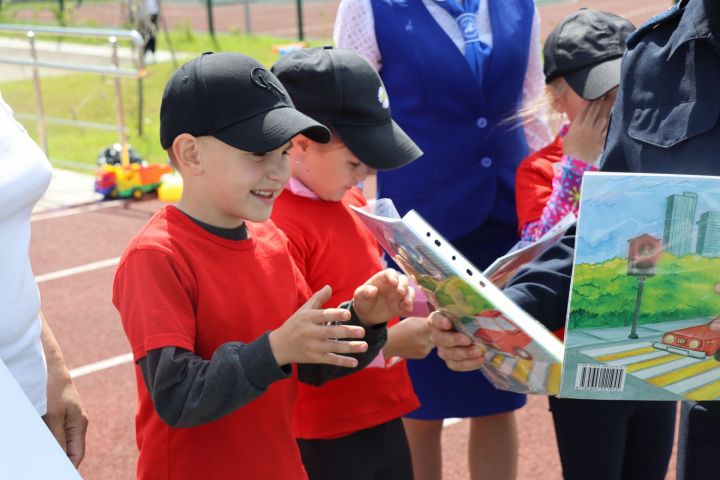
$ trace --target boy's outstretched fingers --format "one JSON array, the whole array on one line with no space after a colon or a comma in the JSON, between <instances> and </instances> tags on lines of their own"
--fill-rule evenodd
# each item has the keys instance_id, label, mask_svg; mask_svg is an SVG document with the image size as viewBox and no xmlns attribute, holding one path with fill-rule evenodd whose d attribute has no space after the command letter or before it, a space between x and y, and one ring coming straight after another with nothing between
<instances>
[{"instance_id":1,"label":"boy's outstretched fingers","mask_svg":"<svg viewBox=\"0 0 720 480\"><path fill-rule=\"evenodd\" d=\"M328 285L326 285L314 293L305 303L299 310L315 309L319 309L329 300L332 295L332 288Z\"/></svg>"},{"instance_id":2,"label":"boy's outstretched fingers","mask_svg":"<svg viewBox=\"0 0 720 480\"><path fill-rule=\"evenodd\" d=\"M328 285L314 293L307 302L281 326L269 334L270 347L279 366L295 363L318 363L349 367L357 366L357 360L342 354L359 353L367 351L367 344L361 340L366 331L360 326L342 324L352 318L348 309L334 308L323 309L322 305L330 298L331 290ZM336 339L350 339L344 342Z\"/></svg>"},{"instance_id":3,"label":"boy's outstretched fingers","mask_svg":"<svg viewBox=\"0 0 720 480\"><path fill-rule=\"evenodd\" d=\"M374 275L364 284L356 289L353 301L355 311L361 320L367 324L375 325L384 323L397 316L407 316L412 312L414 296L414 292L409 286L407 278L391 269L386 269Z\"/></svg>"}]
</instances>

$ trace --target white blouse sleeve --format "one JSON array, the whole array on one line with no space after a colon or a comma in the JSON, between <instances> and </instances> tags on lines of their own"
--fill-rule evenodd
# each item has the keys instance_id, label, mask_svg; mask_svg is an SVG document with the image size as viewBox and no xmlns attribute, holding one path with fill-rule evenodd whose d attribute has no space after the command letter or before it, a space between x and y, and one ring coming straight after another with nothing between
<instances>
[{"instance_id":1,"label":"white blouse sleeve","mask_svg":"<svg viewBox=\"0 0 720 480\"><path fill-rule=\"evenodd\" d=\"M378 72L382 67L382 61L380 51L376 40L373 13L370 0L341 0L339 5L334 28L334 40L337 47L352 50L367 59Z\"/></svg>"},{"instance_id":2,"label":"white blouse sleeve","mask_svg":"<svg viewBox=\"0 0 720 480\"><path fill-rule=\"evenodd\" d=\"M541 60L540 37L540 22L539 13L536 7L533 21L529 51L528 65L524 82L522 99L523 105L531 105L535 103L540 95L544 95L545 83ZM531 154L552 142L553 138L543 110L532 112L524 127L526 139Z\"/></svg>"}]
</instances>

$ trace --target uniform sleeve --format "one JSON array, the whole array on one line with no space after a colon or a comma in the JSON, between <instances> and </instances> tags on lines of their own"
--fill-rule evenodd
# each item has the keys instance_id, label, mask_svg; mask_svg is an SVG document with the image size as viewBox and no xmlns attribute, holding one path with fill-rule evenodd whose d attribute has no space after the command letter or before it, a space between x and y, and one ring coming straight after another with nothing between
<instances>
[{"instance_id":1,"label":"uniform sleeve","mask_svg":"<svg viewBox=\"0 0 720 480\"><path fill-rule=\"evenodd\" d=\"M119 312L136 361L146 355L148 351L168 346L178 347L194 352L196 329L193 300L196 294L192 276L168 254L159 250L134 250L122 261L116 273L113 289L113 302Z\"/></svg>"},{"instance_id":2,"label":"uniform sleeve","mask_svg":"<svg viewBox=\"0 0 720 480\"><path fill-rule=\"evenodd\" d=\"M540 42L540 20L539 13L536 7L533 20L529 49L528 64L524 81L522 99L523 105L535 105L540 97L544 95L545 85L545 78L542 65ZM552 134L546 118L544 109L535 109L530 115L524 126L526 139L530 153L536 152L552 141Z\"/></svg>"},{"instance_id":3,"label":"uniform sleeve","mask_svg":"<svg viewBox=\"0 0 720 480\"><path fill-rule=\"evenodd\" d=\"M510 281L503 291L512 300L550 330L555 331L564 327L565 323L573 262L575 239L575 229L571 228L563 239L534 260L523 267Z\"/></svg>"},{"instance_id":4,"label":"uniform sleeve","mask_svg":"<svg viewBox=\"0 0 720 480\"><path fill-rule=\"evenodd\" d=\"M609 120L608 131L606 136L604 148L597 165L601 171L618 172L626 172L630 171L623 147L623 139L627 140L627 127L626 123L629 119L624 119L624 113L626 108L632 105L634 99L626 96L625 89L625 83L631 84L635 83L627 79L631 79L634 72L633 66L635 55L633 51L629 49L622 58L621 71L621 78L616 99L613 105Z\"/></svg>"},{"instance_id":5,"label":"uniform sleeve","mask_svg":"<svg viewBox=\"0 0 720 480\"><path fill-rule=\"evenodd\" d=\"M290 377L291 366L279 367L272 353L267 333L250 343L229 342L220 346L213 354L210 360L204 360L190 351L175 347L166 347L149 351L138 363L146 386L158 414L166 423L175 428L199 426L218 419L249 403L263 394L272 383Z\"/></svg>"},{"instance_id":6,"label":"uniform sleeve","mask_svg":"<svg viewBox=\"0 0 720 480\"><path fill-rule=\"evenodd\" d=\"M373 12L370 0L342 0L339 5L334 26L334 40L337 47L352 50L368 60L378 72L382 69L382 60L375 33Z\"/></svg>"},{"instance_id":7,"label":"uniform sleeve","mask_svg":"<svg viewBox=\"0 0 720 480\"><path fill-rule=\"evenodd\" d=\"M622 145L623 130L623 115L624 101L623 82L621 82L616 100L611 111L609 122L608 131L603 152L598 162L599 170L614 172L625 172L629 171Z\"/></svg>"}]
</instances>

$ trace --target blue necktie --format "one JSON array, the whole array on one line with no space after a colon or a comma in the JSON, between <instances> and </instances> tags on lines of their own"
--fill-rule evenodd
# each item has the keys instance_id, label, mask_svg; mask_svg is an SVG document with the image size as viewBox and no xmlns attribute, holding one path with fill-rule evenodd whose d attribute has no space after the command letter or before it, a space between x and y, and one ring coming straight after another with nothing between
<instances>
[{"instance_id":1,"label":"blue necktie","mask_svg":"<svg viewBox=\"0 0 720 480\"><path fill-rule=\"evenodd\" d=\"M465 56L471 70L478 80L482 83L484 76L485 64L491 52L491 47L480 41L476 16L479 8L480 0L465 0L462 7L457 0L435 0L436 3L450 13L456 21L463 36L465 44Z\"/></svg>"}]
</instances>

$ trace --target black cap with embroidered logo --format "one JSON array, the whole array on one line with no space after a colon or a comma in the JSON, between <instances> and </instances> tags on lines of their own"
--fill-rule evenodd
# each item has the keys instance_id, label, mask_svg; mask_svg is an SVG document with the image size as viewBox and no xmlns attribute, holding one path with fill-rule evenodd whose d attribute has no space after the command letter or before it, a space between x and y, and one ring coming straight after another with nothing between
<instances>
[{"instance_id":1,"label":"black cap with embroidered logo","mask_svg":"<svg viewBox=\"0 0 720 480\"><path fill-rule=\"evenodd\" d=\"M400 167L418 158L423 153L417 146L392 119L389 100L383 84L377 72L364 58L349 50L326 47L318 47L290 52L279 59L273 66L271 70L285 86L298 110L331 128L359 160L369 166L381 170L388 170Z\"/></svg>"},{"instance_id":2,"label":"black cap with embroidered logo","mask_svg":"<svg viewBox=\"0 0 720 480\"><path fill-rule=\"evenodd\" d=\"M544 71L547 83L558 77L562 76L577 94L587 100L596 100L618 85L620 80L620 64L625 51L627 38L635 29L632 23L625 19L611 13L586 8L582 8L564 18L548 36L544 45Z\"/></svg>"},{"instance_id":3,"label":"black cap with embroidered logo","mask_svg":"<svg viewBox=\"0 0 720 480\"><path fill-rule=\"evenodd\" d=\"M170 147L177 136L183 133L199 136L210 135L235 148L254 153L263 153L279 148L300 132L317 142L326 143L332 136L327 128L295 109L290 97L276 77L255 60L239 53L221 53L206 53L181 66L169 80L163 95L160 116L160 134L162 147L166 149Z\"/></svg>"}]
</instances>

